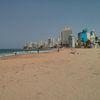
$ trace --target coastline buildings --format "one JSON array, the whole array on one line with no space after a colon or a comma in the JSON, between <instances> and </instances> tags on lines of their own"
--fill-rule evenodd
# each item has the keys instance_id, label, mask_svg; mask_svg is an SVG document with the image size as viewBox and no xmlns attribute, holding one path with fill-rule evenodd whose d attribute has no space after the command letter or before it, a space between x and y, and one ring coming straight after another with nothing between
<instances>
[{"instance_id":1,"label":"coastline buildings","mask_svg":"<svg viewBox=\"0 0 100 100\"><path fill-rule=\"evenodd\" d=\"M71 48L75 48L76 40L74 35L72 33L69 37L69 47Z\"/></svg>"},{"instance_id":2,"label":"coastline buildings","mask_svg":"<svg viewBox=\"0 0 100 100\"><path fill-rule=\"evenodd\" d=\"M48 39L48 47L52 48L53 46L53 39L54 38L50 37Z\"/></svg>"},{"instance_id":3,"label":"coastline buildings","mask_svg":"<svg viewBox=\"0 0 100 100\"><path fill-rule=\"evenodd\" d=\"M78 47L82 47L89 48L96 47L96 43L97 45L96 40L96 33L97 32L93 31L88 32L88 29L83 29L82 32L78 33Z\"/></svg>"},{"instance_id":4,"label":"coastline buildings","mask_svg":"<svg viewBox=\"0 0 100 100\"><path fill-rule=\"evenodd\" d=\"M88 38L93 44L95 42L96 34L96 32L95 31L91 31L89 36L88 37Z\"/></svg>"},{"instance_id":5,"label":"coastline buildings","mask_svg":"<svg viewBox=\"0 0 100 100\"><path fill-rule=\"evenodd\" d=\"M78 33L78 37L77 40L72 32L72 31L69 27L65 27L63 31L59 34L61 36L57 36L59 37L55 39L55 38L50 37L46 40L48 41L43 42L45 41L31 42L26 42L24 46L24 49L33 49L42 48L40 49L44 48L43 49L47 48L51 48L64 47L74 48L77 47L79 48L84 47L94 47L98 41L99 45L100 43L100 37L98 40L98 36L96 40L96 32L94 31L90 31L89 33L87 28L86 28L82 30L82 31Z\"/></svg>"},{"instance_id":6,"label":"coastline buildings","mask_svg":"<svg viewBox=\"0 0 100 100\"><path fill-rule=\"evenodd\" d=\"M72 31L69 27L65 27L64 29L65 30L61 32L61 44L66 47L69 47L69 37L72 33Z\"/></svg>"},{"instance_id":7,"label":"coastline buildings","mask_svg":"<svg viewBox=\"0 0 100 100\"><path fill-rule=\"evenodd\" d=\"M33 41L29 42L26 42L23 48L29 50L29 49L33 49L42 48L40 49L47 48L53 48L55 46L55 42L54 38L50 37L50 39L49 37L47 41L41 41L43 40L36 42L31 42Z\"/></svg>"},{"instance_id":8,"label":"coastline buildings","mask_svg":"<svg viewBox=\"0 0 100 100\"><path fill-rule=\"evenodd\" d=\"M88 29L83 29L82 32L78 33L78 39L82 41L84 43L85 43L89 40L92 42L90 43L95 43L96 32L94 31L92 31L88 32Z\"/></svg>"},{"instance_id":9,"label":"coastline buildings","mask_svg":"<svg viewBox=\"0 0 100 100\"><path fill-rule=\"evenodd\" d=\"M58 46L63 47L71 47L72 48L73 47L74 49L75 45L75 37L72 33L72 31L69 27L65 27L64 30L60 33L60 37L59 35L58 38L55 39L55 38L50 37L46 40L48 41L42 42L44 41L36 42L26 42L24 46L24 49L28 49L41 48L57 48Z\"/></svg>"},{"instance_id":10,"label":"coastline buildings","mask_svg":"<svg viewBox=\"0 0 100 100\"><path fill-rule=\"evenodd\" d=\"M24 46L24 49L32 49L33 47L33 43L31 42L26 42Z\"/></svg>"},{"instance_id":11,"label":"coastline buildings","mask_svg":"<svg viewBox=\"0 0 100 100\"><path fill-rule=\"evenodd\" d=\"M84 43L86 43L86 42L88 39L87 34L89 34L87 29L83 29L82 32L78 33L78 39L80 40Z\"/></svg>"}]
</instances>

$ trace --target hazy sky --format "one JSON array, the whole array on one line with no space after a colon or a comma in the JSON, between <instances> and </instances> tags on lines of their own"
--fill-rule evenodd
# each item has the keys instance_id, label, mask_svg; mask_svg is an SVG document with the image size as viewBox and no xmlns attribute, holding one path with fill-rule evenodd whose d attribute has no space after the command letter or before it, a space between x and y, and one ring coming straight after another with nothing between
<instances>
[{"instance_id":1,"label":"hazy sky","mask_svg":"<svg viewBox=\"0 0 100 100\"><path fill-rule=\"evenodd\" d=\"M63 30L64 26L68 26L72 28L74 34L77 36L77 33L81 31L84 28L88 28L90 32L94 28L97 33L97 35L100 35L100 0L0 0L0 48L20 48L24 45L25 41L34 41L45 40L50 36L57 37L60 33Z\"/></svg>"}]
</instances>

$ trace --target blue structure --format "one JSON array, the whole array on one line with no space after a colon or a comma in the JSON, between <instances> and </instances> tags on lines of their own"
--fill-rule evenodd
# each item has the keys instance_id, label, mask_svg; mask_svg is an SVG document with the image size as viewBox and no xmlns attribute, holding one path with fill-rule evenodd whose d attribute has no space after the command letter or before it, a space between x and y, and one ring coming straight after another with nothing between
<instances>
[{"instance_id":1,"label":"blue structure","mask_svg":"<svg viewBox=\"0 0 100 100\"><path fill-rule=\"evenodd\" d=\"M85 28L82 32L78 33L78 39L79 39L84 43L86 43L87 39L88 41L87 34L88 30L86 29Z\"/></svg>"}]
</instances>

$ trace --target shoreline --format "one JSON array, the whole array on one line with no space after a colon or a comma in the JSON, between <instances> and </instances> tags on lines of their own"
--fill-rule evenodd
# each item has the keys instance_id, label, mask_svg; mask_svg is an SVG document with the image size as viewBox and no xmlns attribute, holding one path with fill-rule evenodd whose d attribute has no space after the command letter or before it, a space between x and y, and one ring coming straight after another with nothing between
<instances>
[{"instance_id":1,"label":"shoreline","mask_svg":"<svg viewBox=\"0 0 100 100\"><path fill-rule=\"evenodd\" d=\"M80 50L90 50L90 51L94 49L98 49L96 50L100 49L100 48L91 48L93 49L89 48L63 48L59 49L59 52L57 48L56 49L52 49L45 52L46 51L41 52L41 50L38 54L38 52L34 53L28 53L22 54L18 54L14 55L16 54L8 56L4 56L0 57L0 60L4 60L13 59L18 59L23 58L21 59L26 58L33 58L34 56L46 54L52 53L51 54L55 52L58 52L56 53L67 50L69 51L70 49L70 52L68 53L73 54L77 51ZM78 53L77 52L77 54L78 54Z\"/></svg>"},{"instance_id":2,"label":"shoreline","mask_svg":"<svg viewBox=\"0 0 100 100\"><path fill-rule=\"evenodd\" d=\"M49 49L47 50L40 50L39 53L37 52L39 51L32 51L24 52L23 54L23 51L19 53L20 52L7 53L4 54L6 55L0 56L0 59L11 58L9 57L13 58L11 57L15 58L13 57L26 56L36 54L39 54L52 52L56 51L58 49Z\"/></svg>"},{"instance_id":3,"label":"shoreline","mask_svg":"<svg viewBox=\"0 0 100 100\"><path fill-rule=\"evenodd\" d=\"M36 50L36 53L28 53L22 54L24 53L20 54L18 54L14 55L16 54L5 56L0 57L0 60L12 59L21 58L30 58L30 57L35 55L46 54L50 53L55 52L58 50L56 49L50 49L52 50L39 51L39 54Z\"/></svg>"}]
</instances>

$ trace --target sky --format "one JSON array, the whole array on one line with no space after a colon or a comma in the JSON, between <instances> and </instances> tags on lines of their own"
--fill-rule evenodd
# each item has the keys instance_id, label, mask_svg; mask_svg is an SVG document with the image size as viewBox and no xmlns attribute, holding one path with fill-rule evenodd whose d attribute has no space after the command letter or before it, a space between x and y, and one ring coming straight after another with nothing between
<instances>
[{"instance_id":1,"label":"sky","mask_svg":"<svg viewBox=\"0 0 100 100\"><path fill-rule=\"evenodd\" d=\"M100 0L0 0L0 49L11 48L23 48L24 43L28 41L34 41L32 42L38 41L42 41L40 40L46 41L49 36L57 38L63 30L65 26L69 26L72 30L76 37L77 37L77 33L81 32L84 28L88 28L89 31L95 30L98 36L100 36Z\"/></svg>"}]
</instances>

